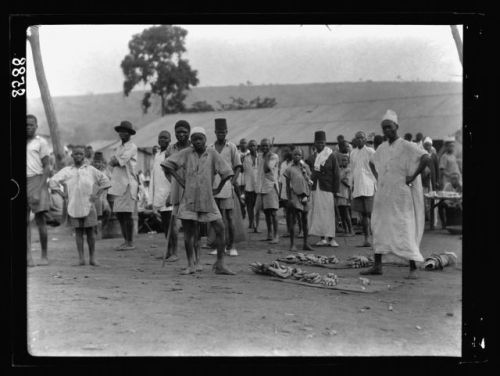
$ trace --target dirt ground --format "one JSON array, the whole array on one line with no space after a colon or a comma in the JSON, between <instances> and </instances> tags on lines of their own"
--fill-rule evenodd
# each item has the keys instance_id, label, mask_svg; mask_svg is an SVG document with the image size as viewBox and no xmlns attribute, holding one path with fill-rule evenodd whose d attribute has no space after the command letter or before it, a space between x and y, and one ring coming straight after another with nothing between
<instances>
[{"instance_id":1,"label":"dirt ground","mask_svg":"<svg viewBox=\"0 0 500 376\"><path fill-rule=\"evenodd\" d=\"M182 239L179 250L181 261L161 267L161 261L155 258L164 252L164 234L140 234L136 239L136 251L118 252L112 249L122 242L120 238L97 241L97 254L101 267L71 266L77 262L76 246L70 228L49 228L49 266L37 266L28 270L28 345L31 354L37 356L289 356L335 356L420 355L461 356L461 331L462 249L460 236L439 230L425 233L421 246L424 257L436 252L453 251L459 256L459 265L439 271L421 271L419 280L406 280L407 267L385 266L384 275L370 278L392 285L392 289L371 293L349 293L276 282L251 272L247 266L254 261L267 263L287 254L288 240L283 237L273 253L267 253L272 246L262 240L266 234L250 234L250 241L236 245L241 256L227 258L227 263L237 276L214 275L210 270L215 258L202 249L203 272L187 276L179 275L186 262ZM324 247L316 248L316 254L335 255L342 260L353 254L371 255L370 249L355 247L362 241L359 235L353 238L338 237L339 248ZM358 278L359 269L334 271L338 276ZM35 262L40 259L39 242L33 244ZM301 267L306 270L324 273L330 270L314 267ZM35 228L32 239L39 240ZM319 239L313 236L310 243L314 243Z\"/></svg>"}]
</instances>

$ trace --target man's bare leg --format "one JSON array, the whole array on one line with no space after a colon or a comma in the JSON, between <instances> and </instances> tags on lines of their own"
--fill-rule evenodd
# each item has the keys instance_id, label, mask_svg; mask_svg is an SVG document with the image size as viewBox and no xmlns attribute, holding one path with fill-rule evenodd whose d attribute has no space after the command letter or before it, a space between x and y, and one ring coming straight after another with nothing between
<instances>
[{"instance_id":1,"label":"man's bare leg","mask_svg":"<svg viewBox=\"0 0 500 376\"><path fill-rule=\"evenodd\" d=\"M373 266L367 270L365 271L360 272L361 275L381 275L383 274L382 269L382 254L379 254L375 253L375 262Z\"/></svg>"},{"instance_id":2,"label":"man's bare leg","mask_svg":"<svg viewBox=\"0 0 500 376\"><path fill-rule=\"evenodd\" d=\"M276 213L277 213L277 210L273 209L270 209L270 217L273 230L273 238L271 242L269 243L273 244L277 244L279 243L278 230L278 221Z\"/></svg>"},{"instance_id":3,"label":"man's bare leg","mask_svg":"<svg viewBox=\"0 0 500 376\"><path fill-rule=\"evenodd\" d=\"M117 217L119 223L122 236L124 240L124 242L119 246L115 249L119 250L127 245L127 235L126 231L125 218L124 213L119 212L117 213L116 214L116 219Z\"/></svg>"},{"instance_id":4,"label":"man's bare leg","mask_svg":"<svg viewBox=\"0 0 500 376\"><path fill-rule=\"evenodd\" d=\"M213 271L217 274L235 275L235 273L226 267L224 262L225 250L225 238L224 240L225 231L223 223L221 219L219 219L211 223L216 234L217 258L216 262L213 266Z\"/></svg>"},{"instance_id":5,"label":"man's bare leg","mask_svg":"<svg viewBox=\"0 0 500 376\"><path fill-rule=\"evenodd\" d=\"M39 265L48 265L47 247L48 239L46 223L45 218L45 212L35 213L35 221L37 225L38 229L40 242L41 246L41 260Z\"/></svg>"},{"instance_id":6,"label":"man's bare leg","mask_svg":"<svg viewBox=\"0 0 500 376\"><path fill-rule=\"evenodd\" d=\"M265 218L266 222L267 230L267 236L266 240L273 240L272 235L272 221L270 211L269 209L264 209Z\"/></svg>"},{"instance_id":7,"label":"man's bare leg","mask_svg":"<svg viewBox=\"0 0 500 376\"><path fill-rule=\"evenodd\" d=\"M308 251L314 251L314 250L308 243L308 221L307 216L308 218L308 213L304 211L301 211L300 213L302 225L303 237L303 248L301 249Z\"/></svg>"},{"instance_id":8,"label":"man's bare leg","mask_svg":"<svg viewBox=\"0 0 500 376\"><path fill-rule=\"evenodd\" d=\"M179 258L177 254L178 238L177 230L175 221L175 217L172 215L173 211L165 211L161 213L162 223L165 237L168 237L168 232L169 226L172 226L171 229L170 239L168 244L166 244L167 249L167 253L165 261L168 262L175 262L179 260ZM171 223L169 222L174 221Z\"/></svg>"},{"instance_id":9,"label":"man's bare leg","mask_svg":"<svg viewBox=\"0 0 500 376\"><path fill-rule=\"evenodd\" d=\"M30 211L28 208L27 221L27 266L30 267L34 267L35 265L34 261L33 260L31 248L31 234L30 215Z\"/></svg>"},{"instance_id":10,"label":"man's bare leg","mask_svg":"<svg viewBox=\"0 0 500 376\"><path fill-rule=\"evenodd\" d=\"M296 252L297 250L294 243L295 237L294 226L295 228L295 209L292 207L287 207L286 210L287 221L289 237L290 237L290 247L289 251L292 252Z\"/></svg>"},{"instance_id":11,"label":"man's bare leg","mask_svg":"<svg viewBox=\"0 0 500 376\"><path fill-rule=\"evenodd\" d=\"M134 228L134 221L132 217L132 213L125 213L127 214L125 222L125 227L127 238L127 247L133 248L134 246L133 242Z\"/></svg>"},{"instance_id":12,"label":"man's bare leg","mask_svg":"<svg viewBox=\"0 0 500 376\"><path fill-rule=\"evenodd\" d=\"M229 250L233 248L234 242L234 227L233 214L233 210L231 209L227 209L225 210L225 214L227 229L227 237L228 235L227 242L227 249Z\"/></svg>"},{"instance_id":13,"label":"man's bare leg","mask_svg":"<svg viewBox=\"0 0 500 376\"><path fill-rule=\"evenodd\" d=\"M190 220L182 220L182 226L184 231L186 252L188 264L187 268L182 271L181 274L186 275L195 273L194 258L195 234L196 236L195 226L197 226L197 222Z\"/></svg>"},{"instance_id":14,"label":"man's bare leg","mask_svg":"<svg viewBox=\"0 0 500 376\"><path fill-rule=\"evenodd\" d=\"M94 228L96 227L88 227L90 228L85 228L87 239L87 243L89 250L89 264L93 266L99 266L99 264L96 259L95 256L95 235Z\"/></svg>"},{"instance_id":15,"label":"man's bare leg","mask_svg":"<svg viewBox=\"0 0 500 376\"><path fill-rule=\"evenodd\" d=\"M369 241L369 225L370 221L369 220L368 213L362 213L362 220L361 220L363 231L364 237L364 241L361 247L370 247L371 245L371 243Z\"/></svg>"},{"instance_id":16,"label":"man's bare leg","mask_svg":"<svg viewBox=\"0 0 500 376\"><path fill-rule=\"evenodd\" d=\"M74 266L81 266L85 265L84 250L84 240L83 238L85 230L84 228L75 228L75 237L78 255L79 257L79 262Z\"/></svg>"},{"instance_id":17,"label":"man's bare leg","mask_svg":"<svg viewBox=\"0 0 500 376\"><path fill-rule=\"evenodd\" d=\"M203 268L200 261L200 251L201 247L200 234L200 230L199 223L195 221L195 227L194 225L195 231L194 239L195 243L193 249L194 247L194 265L195 271L199 272L203 270Z\"/></svg>"}]
</instances>

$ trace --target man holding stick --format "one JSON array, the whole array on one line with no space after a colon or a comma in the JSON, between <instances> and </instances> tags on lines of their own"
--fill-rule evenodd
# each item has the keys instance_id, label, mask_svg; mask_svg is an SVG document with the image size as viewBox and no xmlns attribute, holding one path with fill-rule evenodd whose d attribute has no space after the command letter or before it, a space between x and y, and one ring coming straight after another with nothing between
<instances>
[{"instance_id":1,"label":"man holding stick","mask_svg":"<svg viewBox=\"0 0 500 376\"><path fill-rule=\"evenodd\" d=\"M224 265L225 244L225 230L221 215L214 198L222 189L225 183L234 176L234 172L215 149L206 147L206 131L200 127L194 127L191 136L192 148L187 148L168 157L161 165L168 177L173 176L184 190L179 203L178 218L182 221L185 237L185 243L188 265L182 274L191 274L202 270L197 249L197 238L199 222L210 223L216 234L217 260L213 266L215 274L224 274L231 275L235 274ZM213 189L215 174L220 174L221 179L217 188ZM185 169L185 178L176 173L180 169Z\"/></svg>"}]
</instances>

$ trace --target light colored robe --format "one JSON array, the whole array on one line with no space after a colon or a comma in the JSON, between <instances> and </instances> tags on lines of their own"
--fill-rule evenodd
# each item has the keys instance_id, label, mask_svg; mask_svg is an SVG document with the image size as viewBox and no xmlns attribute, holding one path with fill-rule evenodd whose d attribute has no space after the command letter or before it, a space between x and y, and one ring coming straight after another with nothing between
<instances>
[{"instance_id":1,"label":"light colored robe","mask_svg":"<svg viewBox=\"0 0 500 376\"><path fill-rule=\"evenodd\" d=\"M420 174L412 183L412 188L406 184L406 176L410 176L414 173L418 166L422 155L426 154L425 150L419 148L416 144L399 138L391 144L387 142L382 143L373 155L372 160L378 173L378 180L377 191L375 195L371 221L373 236L373 244L375 253L380 254L392 253L407 260L424 261L419 248L423 234L425 221L424 208L424 199Z\"/></svg>"}]
</instances>

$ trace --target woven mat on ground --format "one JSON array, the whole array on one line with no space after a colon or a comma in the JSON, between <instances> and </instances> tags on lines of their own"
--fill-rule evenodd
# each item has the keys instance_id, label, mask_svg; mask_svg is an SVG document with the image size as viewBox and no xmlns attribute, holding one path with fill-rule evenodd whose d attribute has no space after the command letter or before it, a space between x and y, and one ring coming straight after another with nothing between
<instances>
[{"instance_id":1,"label":"woven mat on ground","mask_svg":"<svg viewBox=\"0 0 500 376\"><path fill-rule=\"evenodd\" d=\"M330 269L348 269L367 268L373 265L373 263L369 263L369 264L365 266L353 267L349 262L342 261L336 264L317 264L304 262L300 262L290 261L284 258L278 258L277 261L289 264L320 267ZM408 267L408 264L401 262L383 262L382 265L387 266L397 266Z\"/></svg>"},{"instance_id":2,"label":"woven mat on ground","mask_svg":"<svg viewBox=\"0 0 500 376\"><path fill-rule=\"evenodd\" d=\"M358 278L347 278L339 277L338 285L332 286L328 286L321 284L316 284L310 283L289 279L283 279L275 277L269 277L270 280L275 281L291 284L300 285L308 287L322 288L324 289L345 291L346 292L369 293L373 293L381 291L388 291L396 287L380 281L376 281L370 280L370 284L366 285L363 285Z\"/></svg>"}]
</instances>

